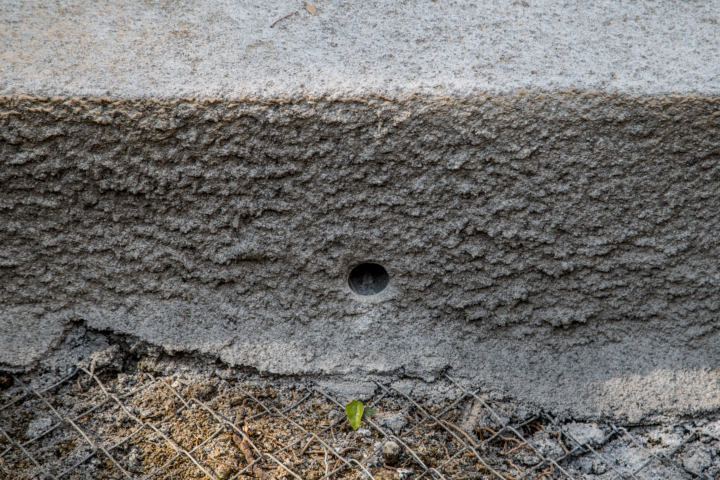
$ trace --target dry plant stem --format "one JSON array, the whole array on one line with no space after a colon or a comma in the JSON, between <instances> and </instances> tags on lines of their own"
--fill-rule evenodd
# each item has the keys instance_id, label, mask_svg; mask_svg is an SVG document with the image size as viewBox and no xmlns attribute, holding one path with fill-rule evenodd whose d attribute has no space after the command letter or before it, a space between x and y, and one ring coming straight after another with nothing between
<instances>
[{"instance_id":1,"label":"dry plant stem","mask_svg":"<svg viewBox=\"0 0 720 480\"><path fill-rule=\"evenodd\" d=\"M553 474L554 470L553 464L551 462L550 465L550 470L545 470L539 474L540 476L540 478L548 478Z\"/></svg>"},{"instance_id":2,"label":"dry plant stem","mask_svg":"<svg viewBox=\"0 0 720 480\"><path fill-rule=\"evenodd\" d=\"M514 438L508 437L499 436L497 437L505 441L511 441L521 444L526 443Z\"/></svg>"},{"instance_id":3,"label":"dry plant stem","mask_svg":"<svg viewBox=\"0 0 720 480\"><path fill-rule=\"evenodd\" d=\"M313 442L314 441L314 437L311 437L310 439L301 450L299 453L299 456L303 456L306 452L309 447Z\"/></svg>"},{"instance_id":4,"label":"dry plant stem","mask_svg":"<svg viewBox=\"0 0 720 480\"><path fill-rule=\"evenodd\" d=\"M506 452L501 452L500 455L507 455L518 449L523 447L527 445L527 442L523 442L510 450Z\"/></svg>"},{"instance_id":5,"label":"dry plant stem","mask_svg":"<svg viewBox=\"0 0 720 480\"><path fill-rule=\"evenodd\" d=\"M292 13L283 17L282 17L274 22L270 27L271 28L273 28L277 23L294 15L298 13L300 11L296 11Z\"/></svg>"},{"instance_id":6,"label":"dry plant stem","mask_svg":"<svg viewBox=\"0 0 720 480\"><path fill-rule=\"evenodd\" d=\"M339 452L337 452L341 455L344 455L350 451L355 450L359 450L358 447L354 446L349 446L344 448Z\"/></svg>"},{"instance_id":7,"label":"dry plant stem","mask_svg":"<svg viewBox=\"0 0 720 480\"><path fill-rule=\"evenodd\" d=\"M477 448L477 445L468 434L458 427L453 424L452 424L448 422L444 421L442 422L449 427L451 427L463 435L470 443L474 448Z\"/></svg>"},{"instance_id":8,"label":"dry plant stem","mask_svg":"<svg viewBox=\"0 0 720 480\"><path fill-rule=\"evenodd\" d=\"M565 446L564 445L562 439L562 434L558 432L554 433L550 433L553 435L556 435L558 439L558 443L562 449L563 449L566 454L569 453Z\"/></svg>"},{"instance_id":9,"label":"dry plant stem","mask_svg":"<svg viewBox=\"0 0 720 480\"><path fill-rule=\"evenodd\" d=\"M233 433L233 441L237 444L244 455L248 464L252 464L255 460L250 447L249 444L236 433ZM275 480L274 478L259 467L260 466L255 465L252 469L255 475L262 480Z\"/></svg>"},{"instance_id":10,"label":"dry plant stem","mask_svg":"<svg viewBox=\"0 0 720 480\"><path fill-rule=\"evenodd\" d=\"M232 439L240 449L249 465L253 464L255 461L253 454L248 442L237 433L233 433ZM261 480L275 480L273 476L270 475L257 465L252 466L253 473ZM241 407L236 416L235 423L238 424L244 420L245 414L245 409ZM244 425L244 430L247 430L247 425Z\"/></svg>"},{"instance_id":11,"label":"dry plant stem","mask_svg":"<svg viewBox=\"0 0 720 480\"><path fill-rule=\"evenodd\" d=\"M482 431L485 430L489 432L490 432L491 436L493 436L497 434L498 433L488 427L480 427L476 429L478 430L476 431L480 432L481 438L482 436ZM484 440L484 437L481 439Z\"/></svg>"},{"instance_id":12,"label":"dry plant stem","mask_svg":"<svg viewBox=\"0 0 720 480\"><path fill-rule=\"evenodd\" d=\"M442 445L445 453L448 460L451 458L447 449L446 445L444 444Z\"/></svg>"}]
</instances>

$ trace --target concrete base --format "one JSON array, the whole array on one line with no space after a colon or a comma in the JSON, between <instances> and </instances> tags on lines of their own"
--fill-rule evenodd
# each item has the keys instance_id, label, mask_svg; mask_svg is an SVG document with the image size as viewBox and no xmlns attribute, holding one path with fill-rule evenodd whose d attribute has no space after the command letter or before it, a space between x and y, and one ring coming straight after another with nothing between
<instances>
[{"instance_id":1,"label":"concrete base","mask_svg":"<svg viewBox=\"0 0 720 480\"><path fill-rule=\"evenodd\" d=\"M249 4L232 12L247 14L247 31L224 30L192 51L172 36L159 39L130 29L121 36L127 47L88 34L112 69L74 62L84 50L35 41L58 33L47 26L52 13L93 30L126 12L147 27L157 6L117 2L101 9L35 12L40 6L25 2L0 6L6 24L0 113L0 364L16 369L32 366L58 346L72 325L124 335L177 352L198 353L266 373L343 381L407 377L433 381L446 371L463 380L560 414L638 419L654 414L679 415L717 409L720 380L720 217L720 88L717 63L702 62L719 51L714 19L678 13L676 3L656 5L633 21L659 28L632 30L633 5L607 11L642 45L662 44L670 25L703 38L705 45L671 57L649 50L628 60L616 35L603 44L618 70L602 68L597 46L586 46L597 57L570 77L555 72L533 77L543 58L481 66L464 50L496 55L545 31L548 52L560 44L546 35L559 25L582 26L578 11L565 7L522 4L493 8L480 26L502 38L514 12L531 22L511 41L481 49L484 38L461 7L433 4L398 34L402 39L426 31L428 19L456 20L457 46L449 28L436 35L451 61L434 70L423 42L408 43L375 67L398 75L358 74L351 60L332 72L364 39L306 63L291 54L305 48L286 37L309 28L312 35L350 33L358 21L371 19L366 7L348 6L358 17L330 24L326 12L344 13L339 5L318 3L318 16L300 13L270 29L280 7L263 17ZM265 36L290 49L274 57L244 57L236 64L208 61L198 78L166 52L214 51L225 60L233 36L240 36L251 53L268 47ZM361 262L381 263L390 275L389 287L376 296L357 296L347 285L349 271ZM174 5L168 32L189 15L188 36L213 22ZM132 75L124 71L123 54L136 61ZM684 62L698 67L675 79ZM218 7L219 24L235 21ZM79 40L79 30L67 26L65 34ZM390 32L378 27L375 43ZM58 63L42 63L52 53ZM299 66L283 69L295 57Z\"/></svg>"},{"instance_id":2,"label":"concrete base","mask_svg":"<svg viewBox=\"0 0 720 480\"><path fill-rule=\"evenodd\" d=\"M2 325L10 345L0 350L0 360L9 365L30 365L72 321L84 321L91 328L132 335L172 351L198 352L273 374L356 377L402 375L432 380L444 371L548 408L587 415L706 409L718 406L720 274L718 267L720 166L717 162L717 100L691 97L635 99L616 95L566 93L555 95L524 94L466 99L348 99L341 101L306 99L293 102L68 100L12 97L2 103L2 259ZM366 260L384 265L391 277L389 287L378 296L358 297L346 284L350 268Z\"/></svg>"}]
</instances>

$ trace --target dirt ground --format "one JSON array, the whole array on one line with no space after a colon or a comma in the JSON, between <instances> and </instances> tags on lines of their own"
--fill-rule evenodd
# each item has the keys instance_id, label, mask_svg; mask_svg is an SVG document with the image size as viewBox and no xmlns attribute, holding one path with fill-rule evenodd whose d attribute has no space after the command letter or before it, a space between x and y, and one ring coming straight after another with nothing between
<instances>
[{"instance_id":1,"label":"dirt ground","mask_svg":"<svg viewBox=\"0 0 720 480\"><path fill-rule=\"evenodd\" d=\"M58 479L211 479L221 480L247 478L274 479L501 479L506 480L575 478L604 479L623 478L656 479L720 478L720 420L714 417L635 426L559 421L548 415L525 412L512 403L486 399L481 391L467 390L447 377L446 388L454 394L440 400L378 384L374 394L363 402L377 409L375 417L365 418L357 432L350 427L344 411L344 400L316 385L268 379L237 379L215 374L158 373L147 359L128 359L112 348L71 371L37 371L14 376L7 374L0 375L0 478L9 480L53 478ZM399 458L393 459L388 441L399 447Z\"/></svg>"}]
</instances>

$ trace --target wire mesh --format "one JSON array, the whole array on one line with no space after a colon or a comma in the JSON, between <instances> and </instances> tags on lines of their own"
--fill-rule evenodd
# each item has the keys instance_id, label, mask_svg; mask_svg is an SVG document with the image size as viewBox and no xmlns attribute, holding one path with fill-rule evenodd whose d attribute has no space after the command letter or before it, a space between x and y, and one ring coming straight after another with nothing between
<instances>
[{"instance_id":1,"label":"wire mesh","mask_svg":"<svg viewBox=\"0 0 720 480\"><path fill-rule=\"evenodd\" d=\"M592 441L572 435L572 426L544 414L510 421L501 406L449 376L444 379L447 392L442 402L428 400L402 389L378 383L373 397L364 403L379 410L376 417L365 417L359 431L351 430L344 413L344 401L316 385L282 387L226 381L216 377L198 381L139 372L130 375L78 367L58 381L43 386L41 379L13 377L14 385L4 394L0 408L0 478L95 479L194 479L233 480L245 478L280 479L400 478L405 479L490 479L507 480L581 478L623 479L630 478L718 478L715 474L693 470L691 462L678 461L678 454L699 443L711 450L720 440L717 432L688 424L671 427L683 433L670 449L654 446L622 427L606 425L602 439ZM398 445L402 454L391 465L384 450L389 441Z\"/></svg>"}]
</instances>

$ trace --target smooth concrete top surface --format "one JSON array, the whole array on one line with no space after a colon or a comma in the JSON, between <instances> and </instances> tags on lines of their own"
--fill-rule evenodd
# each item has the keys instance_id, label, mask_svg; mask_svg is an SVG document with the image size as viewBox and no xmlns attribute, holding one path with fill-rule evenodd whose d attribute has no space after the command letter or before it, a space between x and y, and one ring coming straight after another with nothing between
<instances>
[{"instance_id":1,"label":"smooth concrete top surface","mask_svg":"<svg viewBox=\"0 0 720 480\"><path fill-rule=\"evenodd\" d=\"M642 95L677 93L720 94L720 1L585 1L565 2L544 0L451 2L443 0L376 1L313 0L318 12L312 16L299 1L210 0L206 1L83 1L5 0L0 3L0 94L14 94L140 97L213 96L233 97L254 96L261 97L311 95L331 96L380 94L397 97L413 93L425 95L470 95L476 92L510 92L522 89L551 91L572 88ZM269 28L278 19L295 11L299 13Z\"/></svg>"}]
</instances>

